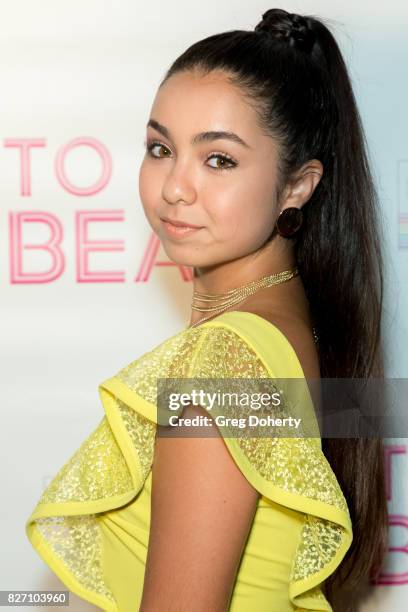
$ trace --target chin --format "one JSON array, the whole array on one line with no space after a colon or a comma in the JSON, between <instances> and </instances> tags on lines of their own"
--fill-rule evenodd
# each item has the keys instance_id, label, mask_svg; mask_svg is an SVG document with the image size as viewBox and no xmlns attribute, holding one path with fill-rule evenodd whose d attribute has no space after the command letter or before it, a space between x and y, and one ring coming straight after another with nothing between
<instances>
[{"instance_id":1,"label":"chin","mask_svg":"<svg viewBox=\"0 0 408 612\"><path fill-rule=\"evenodd\" d=\"M199 267L204 266L209 264L205 260L197 254L197 256L184 254L181 253L177 254L173 252L169 252L165 251L168 257L174 264L181 265L189 267Z\"/></svg>"},{"instance_id":2,"label":"chin","mask_svg":"<svg viewBox=\"0 0 408 612\"><path fill-rule=\"evenodd\" d=\"M170 261L178 265L183 265L189 267L205 266L209 265L208 261L202 256L202 248L200 255L200 251L192 248L177 248L163 242L162 243L163 248Z\"/></svg>"}]
</instances>

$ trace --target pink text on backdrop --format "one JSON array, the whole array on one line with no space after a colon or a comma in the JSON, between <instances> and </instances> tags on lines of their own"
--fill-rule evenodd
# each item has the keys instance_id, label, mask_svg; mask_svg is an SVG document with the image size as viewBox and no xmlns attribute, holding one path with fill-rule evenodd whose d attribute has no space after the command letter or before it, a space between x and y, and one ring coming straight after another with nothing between
<instances>
[{"instance_id":1,"label":"pink text on backdrop","mask_svg":"<svg viewBox=\"0 0 408 612\"><path fill-rule=\"evenodd\" d=\"M50 283L61 277L65 268L65 248L63 244L64 233L62 224L56 215L42 211L22 211L9 214L10 258L10 284L27 284ZM125 282L125 272L121 270L91 270L89 264L89 257L92 252L124 252L124 240L90 240L89 235L89 226L93 223L106 222L110 223L124 220L124 210L85 210L75 212L75 231L76 279L77 283L114 282ZM153 231L142 256L142 260L135 278L135 282L148 282L155 267L168 266L178 267L183 281L192 281L192 268L176 264L170 261L163 261L158 258L160 243L158 236ZM46 269L34 271L25 270L23 257L24 251L33 249L42 250L48 254L51 263ZM42 243L26 244L23 240L23 227L32 223L41 223L46 226L49 234L48 239ZM72 250L69 244L68 253Z\"/></svg>"},{"instance_id":2,"label":"pink text on backdrop","mask_svg":"<svg viewBox=\"0 0 408 612\"><path fill-rule=\"evenodd\" d=\"M112 159L108 150L104 144L95 138L89 137L78 137L61 146L57 153L55 160L55 173L58 181L64 190L76 196L89 196L97 194L107 186L112 176ZM70 152L79 146L87 146L94 150L100 158L102 164L100 176L93 185L85 187L75 186L67 177L65 171L65 161ZM20 154L20 196L31 196L31 150L34 148L42 148L46 147L46 139L20 138L13 139L4 139L4 146L7 148L16 148Z\"/></svg>"},{"instance_id":3,"label":"pink text on backdrop","mask_svg":"<svg viewBox=\"0 0 408 612\"><path fill-rule=\"evenodd\" d=\"M400 514L389 514L388 518L389 534L395 534L402 530L406 535L402 542L395 546L388 545L388 555L391 556L391 561L393 561L393 555L398 555L394 565L402 569L398 571L385 572L384 569L379 576L373 583L377 585L397 585L408 584L408 516ZM387 500L391 501L393 497L393 482L394 484L392 465L395 458L399 455L407 455L407 445L384 444L384 465L385 471ZM399 478L404 471L398 470Z\"/></svg>"}]
</instances>

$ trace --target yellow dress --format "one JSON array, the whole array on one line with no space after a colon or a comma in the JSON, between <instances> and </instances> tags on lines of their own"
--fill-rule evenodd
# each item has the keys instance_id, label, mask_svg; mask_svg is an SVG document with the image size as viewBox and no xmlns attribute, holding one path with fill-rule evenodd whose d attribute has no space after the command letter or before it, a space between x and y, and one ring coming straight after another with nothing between
<instances>
[{"instance_id":1,"label":"yellow dress","mask_svg":"<svg viewBox=\"0 0 408 612\"><path fill-rule=\"evenodd\" d=\"M253 313L234 311L225 313L194 328L184 329L128 365L98 386L104 412L100 423L59 471L44 492L26 524L26 533L35 550L69 589L80 597L109 612L138 612L142 593L150 523L151 470L158 417L157 402L157 378L164 378L258 378L279 379L280 387L284 379L305 378L295 351L283 333L273 324ZM218 426L226 446L238 467L260 494L257 508L238 570L228 611L235 612L333 611L324 595L324 581L340 564L352 541L352 526L347 504L336 477L322 451L320 435L302 437L228 436L228 428ZM307 423L317 426L311 395L306 391L301 400L302 415L308 415ZM286 406L297 405L289 397Z\"/></svg>"}]
</instances>

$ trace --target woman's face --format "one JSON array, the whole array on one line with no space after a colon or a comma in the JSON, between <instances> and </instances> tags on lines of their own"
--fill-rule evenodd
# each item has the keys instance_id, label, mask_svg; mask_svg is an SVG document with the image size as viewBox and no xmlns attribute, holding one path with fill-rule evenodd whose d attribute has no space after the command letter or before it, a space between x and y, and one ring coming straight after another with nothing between
<instances>
[{"instance_id":1,"label":"woman's face","mask_svg":"<svg viewBox=\"0 0 408 612\"><path fill-rule=\"evenodd\" d=\"M193 72L178 73L169 78L159 90L153 104L147 129L146 152L140 169L139 192L147 220L160 239L168 257L176 263L195 267L210 266L242 257L259 249L272 232L278 212L274 196L277 178L277 144L258 127L255 110L245 100L241 90L227 82L224 72L216 71L204 76ZM200 227L194 230L176 230L163 221L164 217ZM234 134L229 138L215 132L226 132Z\"/></svg>"}]
</instances>

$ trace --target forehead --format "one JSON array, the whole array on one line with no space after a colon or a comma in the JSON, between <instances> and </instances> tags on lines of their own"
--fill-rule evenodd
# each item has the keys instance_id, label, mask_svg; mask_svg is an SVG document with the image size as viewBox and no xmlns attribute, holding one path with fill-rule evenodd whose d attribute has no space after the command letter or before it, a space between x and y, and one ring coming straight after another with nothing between
<instances>
[{"instance_id":1,"label":"forehead","mask_svg":"<svg viewBox=\"0 0 408 612\"><path fill-rule=\"evenodd\" d=\"M260 130L257 126L257 115L254 109L246 100L242 89L230 82L226 74L221 71L214 71L204 75L198 71L186 71L172 75L159 89L154 100L151 112L151 117L168 126L172 133L192 133L208 129L215 130L219 129L237 131L244 138Z\"/></svg>"}]
</instances>

